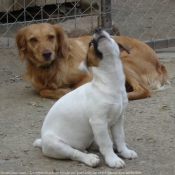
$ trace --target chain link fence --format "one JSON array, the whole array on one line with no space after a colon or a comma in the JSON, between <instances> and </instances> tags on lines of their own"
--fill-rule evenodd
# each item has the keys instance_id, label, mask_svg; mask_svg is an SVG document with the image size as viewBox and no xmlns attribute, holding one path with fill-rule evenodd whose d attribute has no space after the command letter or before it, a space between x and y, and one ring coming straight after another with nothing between
<instances>
[{"instance_id":1,"label":"chain link fence","mask_svg":"<svg viewBox=\"0 0 175 175\"><path fill-rule=\"evenodd\" d=\"M111 0L112 6L112 19L114 24L119 28L120 34L120 35L129 36L140 40L145 42L149 45L154 49L166 48L171 47L175 47L175 0L122 0L124 1L113 0L112 2ZM112 33L115 34L115 31Z\"/></svg>"},{"instance_id":2,"label":"chain link fence","mask_svg":"<svg viewBox=\"0 0 175 175\"><path fill-rule=\"evenodd\" d=\"M117 35L129 36L138 39L147 43L154 49L171 47L175 46L175 0L125 0L121 1L117 0L29 0L0 0L0 49L14 48L14 38L18 29L29 25L33 23L47 22L61 25L68 37L73 37L92 34L94 28L99 27L99 26L105 29L112 34Z\"/></svg>"},{"instance_id":3,"label":"chain link fence","mask_svg":"<svg viewBox=\"0 0 175 175\"><path fill-rule=\"evenodd\" d=\"M14 42L13 38L15 37L16 31L20 28L25 27L33 23L48 22L54 24L60 24L63 28L68 37L72 37L84 35L92 34L91 31L99 25L99 21L100 11L98 0L29 0L0 0L0 44L1 48L9 48L14 47Z\"/></svg>"}]
</instances>

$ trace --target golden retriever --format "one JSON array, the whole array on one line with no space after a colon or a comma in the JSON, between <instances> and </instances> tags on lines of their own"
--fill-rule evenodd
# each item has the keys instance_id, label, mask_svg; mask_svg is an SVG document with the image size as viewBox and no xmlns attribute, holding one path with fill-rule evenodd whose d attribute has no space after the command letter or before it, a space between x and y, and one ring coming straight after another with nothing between
<instances>
[{"instance_id":1,"label":"golden retriever","mask_svg":"<svg viewBox=\"0 0 175 175\"><path fill-rule=\"evenodd\" d=\"M85 59L88 50L89 44L92 38L91 36L84 36L76 38L66 38L62 29L59 25L52 25L48 23L40 23L38 24L33 24L25 28L20 29L17 33L16 38L16 43L21 60L26 60L26 66L27 72L23 75L30 80L35 89L39 92L42 97L58 99L67 93L83 84L92 80L92 73L89 75L78 70L78 66L83 59ZM160 62L155 53L149 46L135 39L121 36L111 36L121 46L121 59L123 64L123 68L126 78L126 88L129 100L139 99L149 97L152 89L159 89L167 83L167 72L164 66Z\"/></svg>"}]
</instances>

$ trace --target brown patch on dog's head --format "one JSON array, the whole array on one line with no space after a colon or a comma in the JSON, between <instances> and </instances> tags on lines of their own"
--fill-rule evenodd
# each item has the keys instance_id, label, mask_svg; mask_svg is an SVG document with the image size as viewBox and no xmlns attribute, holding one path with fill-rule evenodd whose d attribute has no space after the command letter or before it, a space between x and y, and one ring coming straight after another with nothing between
<instances>
[{"instance_id":1,"label":"brown patch on dog's head","mask_svg":"<svg viewBox=\"0 0 175 175\"><path fill-rule=\"evenodd\" d=\"M68 44L67 43L62 29L60 26L52 25L48 23L41 23L39 24L33 24L25 28L21 29L17 32L16 39L16 43L19 53L20 57L22 60L26 59L34 64L35 66L40 67L49 65L58 57L67 57Z\"/></svg>"},{"instance_id":2,"label":"brown patch on dog's head","mask_svg":"<svg viewBox=\"0 0 175 175\"><path fill-rule=\"evenodd\" d=\"M87 59L86 57L87 61L87 67L98 67L99 62L101 61L103 56L102 57L102 53L97 50L97 45L95 40L92 40L89 44L89 49L87 55Z\"/></svg>"},{"instance_id":3,"label":"brown patch on dog's head","mask_svg":"<svg viewBox=\"0 0 175 175\"><path fill-rule=\"evenodd\" d=\"M95 40L93 40L89 43L89 47L85 60L82 61L79 66L78 69L83 72L89 74L89 72L88 68L91 67L98 67L99 62L101 61L103 56L102 57L102 53L100 53L97 49L97 44Z\"/></svg>"}]
</instances>

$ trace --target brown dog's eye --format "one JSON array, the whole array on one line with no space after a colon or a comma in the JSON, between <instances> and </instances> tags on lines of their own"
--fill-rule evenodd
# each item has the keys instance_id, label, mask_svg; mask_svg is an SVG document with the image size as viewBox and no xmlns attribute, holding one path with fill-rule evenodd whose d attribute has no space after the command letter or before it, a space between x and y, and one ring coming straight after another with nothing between
<instances>
[{"instance_id":1,"label":"brown dog's eye","mask_svg":"<svg viewBox=\"0 0 175 175\"><path fill-rule=\"evenodd\" d=\"M37 39L36 38L32 38L31 37L30 42L37 42Z\"/></svg>"},{"instance_id":2,"label":"brown dog's eye","mask_svg":"<svg viewBox=\"0 0 175 175\"><path fill-rule=\"evenodd\" d=\"M51 34L48 38L49 40L53 40L54 38L53 34L52 36Z\"/></svg>"}]
</instances>

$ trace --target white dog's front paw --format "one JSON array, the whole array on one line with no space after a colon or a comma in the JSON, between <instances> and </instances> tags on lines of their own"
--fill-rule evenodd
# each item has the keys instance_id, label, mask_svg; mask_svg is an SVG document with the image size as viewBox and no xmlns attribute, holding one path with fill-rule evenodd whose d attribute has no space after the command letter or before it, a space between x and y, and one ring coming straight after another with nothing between
<instances>
[{"instance_id":1,"label":"white dog's front paw","mask_svg":"<svg viewBox=\"0 0 175 175\"><path fill-rule=\"evenodd\" d=\"M97 167L99 165L100 161L99 157L97 155L93 154L87 154L84 160L84 163L88 165L89 166L93 167Z\"/></svg>"},{"instance_id":2,"label":"white dog's front paw","mask_svg":"<svg viewBox=\"0 0 175 175\"><path fill-rule=\"evenodd\" d=\"M119 153L121 157L128 159L133 159L138 157L136 152L132 150L128 149L124 149L126 150L123 150Z\"/></svg>"},{"instance_id":3,"label":"white dog's front paw","mask_svg":"<svg viewBox=\"0 0 175 175\"><path fill-rule=\"evenodd\" d=\"M112 156L110 156L105 158L105 160L108 166L112 168L124 168L125 166L125 162L120 158L116 155Z\"/></svg>"}]
</instances>

